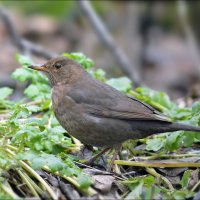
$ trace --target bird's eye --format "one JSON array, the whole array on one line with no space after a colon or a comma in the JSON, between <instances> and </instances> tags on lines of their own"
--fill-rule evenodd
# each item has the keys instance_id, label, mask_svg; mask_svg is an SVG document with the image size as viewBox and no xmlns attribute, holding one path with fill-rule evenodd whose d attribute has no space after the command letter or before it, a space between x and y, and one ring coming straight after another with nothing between
<instances>
[{"instance_id":1,"label":"bird's eye","mask_svg":"<svg viewBox=\"0 0 200 200\"><path fill-rule=\"evenodd\" d=\"M53 66L57 69L58 69L62 67L63 66L59 63L57 63Z\"/></svg>"}]
</instances>

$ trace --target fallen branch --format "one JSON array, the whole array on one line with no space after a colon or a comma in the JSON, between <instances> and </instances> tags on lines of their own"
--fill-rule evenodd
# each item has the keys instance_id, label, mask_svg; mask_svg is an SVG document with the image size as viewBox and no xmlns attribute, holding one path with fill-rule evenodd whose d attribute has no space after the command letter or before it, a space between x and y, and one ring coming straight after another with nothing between
<instances>
[{"instance_id":1,"label":"fallen branch","mask_svg":"<svg viewBox=\"0 0 200 200\"><path fill-rule=\"evenodd\" d=\"M91 5L89 1L84 1L80 0L76 2L78 2L81 8L87 17L89 22L90 22L97 34L102 41L107 47L113 55L113 56L117 62L121 67L125 74L131 78L134 82L135 86L139 86L141 84L141 80L138 72L136 69L136 67L132 65L124 52L119 46L117 46L114 40L111 35L106 28L101 20L97 15Z\"/></svg>"},{"instance_id":2,"label":"fallen branch","mask_svg":"<svg viewBox=\"0 0 200 200\"><path fill-rule=\"evenodd\" d=\"M9 36L15 46L18 48L21 53L26 54L30 54L30 53L36 56L41 57L48 59L58 56L58 54L54 52L49 51L31 42L20 37L17 32L11 20L7 11L2 7L0 7L0 17L2 20Z\"/></svg>"}]
</instances>

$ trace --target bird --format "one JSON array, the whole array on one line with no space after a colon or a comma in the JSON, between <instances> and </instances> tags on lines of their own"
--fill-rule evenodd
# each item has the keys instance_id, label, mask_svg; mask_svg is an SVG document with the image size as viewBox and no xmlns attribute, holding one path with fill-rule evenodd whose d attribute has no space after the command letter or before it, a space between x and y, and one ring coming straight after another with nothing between
<instances>
[{"instance_id":1,"label":"bird","mask_svg":"<svg viewBox=\"0 0 200 200\"><path fill-rule=\"evenodd\" d=\"M177 122L173 122L167 117L149 105L132 96L129 96L102 82L94 78L77 62L65 56L61 56L51 59L41 66L32 65L28 68L46 73L50 81L52 88L52 104L53 110L57 119L63 128L71 135L79 140L84 144L105 148L101 153L91 159L93 161L111 148L115 148L115 153L110 163L113 165L115 159L121 148L121 144L125 141L131 139L140 139L155 134L167 132L171 132L180 130L200 132L200 127ZM111 169L112 165L108 168Z\"/></svg>"}]
</instances>

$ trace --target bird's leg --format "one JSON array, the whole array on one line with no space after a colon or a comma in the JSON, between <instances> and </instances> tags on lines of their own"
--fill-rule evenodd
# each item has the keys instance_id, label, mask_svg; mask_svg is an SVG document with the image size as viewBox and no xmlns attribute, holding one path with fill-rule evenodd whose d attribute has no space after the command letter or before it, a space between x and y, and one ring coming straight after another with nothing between
<instances>
[{"instance_id":1,"label":"bird's leg","mask_svg":"<svg viewBox=\"0 0 200 200\"><path fill-rule=\"evenodd\" d=\"M114 151L115 151L113 156L112 157L112 158L108 167L107 171L110 172L111 172L113 168L114 162L119 154L120 151L122 146L121 144L118 144L114 146Z\"/></svg>"},{"instance_id":2,"label":"bird's leg","mask_svg":"<svg viewBox=\"0 0 200 200\"><path fill-rule=\"evenodd\" d=\"M91 165L89 164L91 164L102 155L107 152L107 151L111 149L112 148L106 148L101 151L101 152L94 156L90 159L88 161L87 160L85 164Z\"/></svg>"}]
</instances>

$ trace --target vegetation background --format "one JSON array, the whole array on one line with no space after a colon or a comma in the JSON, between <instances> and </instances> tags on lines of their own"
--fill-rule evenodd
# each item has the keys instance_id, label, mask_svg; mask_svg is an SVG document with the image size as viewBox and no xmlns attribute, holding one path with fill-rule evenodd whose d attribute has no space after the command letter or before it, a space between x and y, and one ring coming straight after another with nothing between
<instances>
[{"instance_id":1,"label":"vegetation background","mask_svg":"<svg viewBox=\"0 0 200 200\"><path fill-rule=\"evenodd\" d=\"M127 94L132 95L148 103L167 115L174 121L181 121L200 126L200 89L199 14L200 1L152 1L88 1L0 1L0 46L1 50L0 59L0 138L0 199L35 197L45 199L54 199L107 198L146 199L199 199L199 142L200 138L198 134L180 131L171 134L167 133L125 143L120 157L115 163L115 175L105 172L106 164L112 152L91 168L80 163L83 160L100 150L96 148L94 152L88 149L81 151L82 144L74 138L70 137L57 121L51 109L50 87L46 77L39 73L28 70L27 65L34 63L40 64L53 56L62 54L78 61L93 76ZM157 92L161 90L165 92Z\"/></svg>"}]
</instances>

